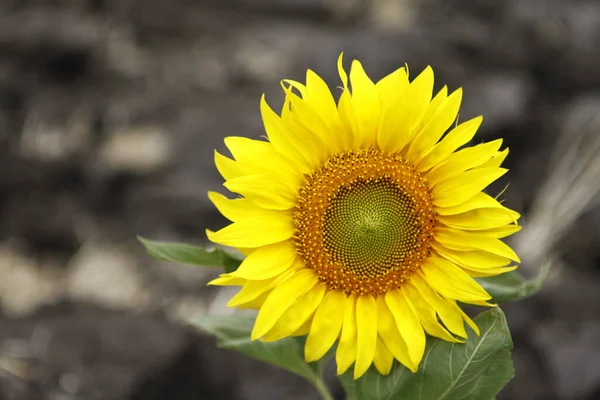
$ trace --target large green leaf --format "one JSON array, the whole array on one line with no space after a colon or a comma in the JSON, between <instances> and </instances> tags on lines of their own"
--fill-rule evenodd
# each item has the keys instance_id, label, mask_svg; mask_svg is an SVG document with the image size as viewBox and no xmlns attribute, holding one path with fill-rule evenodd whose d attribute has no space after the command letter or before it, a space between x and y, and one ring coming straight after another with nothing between
<instances>
[{"instance_id":1,"label":"large green leaf","mask_svg":"<svg viewBox=\"0 0 600 400\"><path fill-rule=\"evenodd\" d=\"M428 338L426 350L418 372L414 374L396 362L389 376L382 376L372 366L364 376L354 381L351 370L340 377L342 385L352 400L391 400L395 399L426 400L488 400L494 397L514 375L510 351L512 347L512 339L503 313L498 307L478 315L475 320L481 331L481 335L477 336L472 330L468 329L469 337L465 344L455 344L432 338Z\"/></svg>"},{"instance_id":2,"label":"large green leaf","mask_svg":"<svg viewBox=\"0 0 600 400\"><path fill-rule=\"evenodd\" d=\"M208 250L201 247L181 243L152 241L138 236L138 238L152 257L158 260L175 262L189 265L213 267L223 267L226 272L230 272L235 271L242 261L231 253L219 248Z\"/></svg>"},{"instance_id":3,"label":"large green leaf","mask_svg":"<svg viewBox=\"0 0 600 400\"><path fill-rule=\"evenodd\" d=\"M217 337L217 347L238 351L250 357L285 369L303 377L312 382L320 380L319 366L315 363L308 364L304 361L303 352L304 343L302 338L291 337L268 343L251 340L250 336L254 323L254 318L246 315L230 314L232 315L210 315L201 317L192 321L192 324Z\"/></svg>"},{"instance_id":4,"label":"large green leaf","mask_svg":"<svg viewBox=\"0 0 600 400\"><path fill-rule=\"evenodd\" d=\"M494 302L503 302L514 301L529 297L540 291L547 276L550 267L550 263L544 263L536 275L530 279L524 278L521 274L515 271L488 278L481 278L477 279L481 286L492 295Z\"/></svg>"}]
</instances>

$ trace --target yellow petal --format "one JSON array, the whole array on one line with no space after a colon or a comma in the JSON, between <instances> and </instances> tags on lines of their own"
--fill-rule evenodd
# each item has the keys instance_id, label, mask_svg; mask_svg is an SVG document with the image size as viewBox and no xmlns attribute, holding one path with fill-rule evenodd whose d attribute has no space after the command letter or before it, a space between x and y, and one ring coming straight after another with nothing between
<instances>
[{"instance_id":1,"label":"yellow petal","mask_svg":"<svg viewBox=\"0 0 600 400\"><path fill-rule=\"evenodd\" d=\"M453 263L441 258L432 255L422 267L422 271L428 284L434 289L446 297L464 302L486 300L492 299L491 297L478 283L459 267Z\"/></svg>"},{"instance_id":2,"label":"yellow petal","mask_svg":"<svg viewBox=\"0 0 600 400\"><path fill-rule=\"evenodd\" d=\"M275 324L281 316L297 299L316 285L318 281L318 277L312 270L306 269L302 269L274 288L262 306L257 316L253 330L251 334L251 339L255 340L265 335Z\"/></svg>"},{"instance_id":3,"label":"yellow petal","mask_svg":"<svg viewBox=\"0 0 600 400\"><path fill-rule=\"evenodd\" d=\"M442 103L434 116L428 121L424 121L426 124L411 143L405 157L411 160L418 160L425 151L431 149L439 140L456 119L457 115L462 99L462 88L455 91Z\"/></svg>"},{"instance_id":4,"label":"yellow petal","mask_svg":"<svg viewBox=\"0 0 600 400\"><path fill-rule=\"evenodd\" d=\"M357 299L357 295L350 295L347 299L344 310L344 319L336 354L337 374L340 375L344 373L352 364L356 360L357 348L356 303Z\"/></svg>"},{"instance_id":5,"label":"yellow petal","mask_svg":"<svg viewBox=\"0 0 600 400\"><path fill-rule=\"evenodd\" d=\"M295 268L293 263L291 268L273 278L258 281L256 280L246 280L242 288L227 304L228 307L233 307L246 308L248 304L253 304L258 299L269 293L274 287L288 278L299 270L299 268Z\"/></svg>"},{"instance_id":6,"label":"yellow petal","mask_svg":"<svg viewBox=\"0 0 600 400\"><path fill-rule=\"evenodd\" d=\"M478 192L475 196L468 200L455 206L449 207L440 207L435 211L440 215L449 215L460 214L471 210L483 208L507 208L495 199L487 194L482 192Z\"/></svg>"},{"instance_id":7,"label":"yellow petal","mask_svg":"<svg viewBox=\"0 0 600 400\"><path fill-rule=\"evenodd\" d=\"M407 90L409 83L407 74L405 68L403 67L386 76L376 83L376 89L378 93L382 111L383 112L397 101L398 101L399 97L405 95L405 91Z\"/></svg>"},{"instance_id":8,"label":"yellow petal","mask_svg":"<svg viewBox=\"0 0 600 400\"><path fill-rule=\"evenodd\" d=\"M289 269L297 258L297 256L294 244L289 241L284 241L277 243L268 245L258 248L246 257L236 271L231 274L234 276L250 280L263 280L273 278Z\"/></svg>"},{"instance_id":9,"label":"yellow petal","mask_svg":"<svg viewBox=\"0 0 600 400\"><path fill-rule=\"evenodd\" d=\"M490 159L490 160L480 166L480 168L495 168L500 167L508 155L509 153L509 149L507 148L497 153Z\"/></svg>"},{"instance_id":10,"label":"yellow petal","mask_svg":"<svg viewBox=\"0 0 600 400\"><path fill-rule=\"evenodd\" d=\"M348 77L343 67L343 51L338 58L337 64L338 72L339 75L343 85L344 90L346 90L348 86Z\"/></svg>"},{"instance_id":11,"label":"yellow petal","mask_svg":"<svg viewBox=\"0 0 600 400\"><path fill-rule=\"evenodd\" d=\"M477 234L494 238L504 238L508 236L512 235L518 232L522 229L522 226L516 225L508 225L500 227L482 230L477 230Z\"/></svg>"},{"instance_id":12,"label":"yellow petal","mask_svg":"<svg viewBox=\"0 0 600 400\"><path fill-rule=\"evenodd\" d=\"M474 231L496 228L510 224L516 221L520 216L519 214L508 209L504 208L481 208L462 213L448 216L436 216L438 221L449 227L464 230L476 230Z\"/></svg>"},{"instance_id":13,"label":"yellow petal","mask_svg":"<svg viewBox=\"0 0 600 400\"><path fill-rule=\"evenodd\" d=\"M377 305L374 297L370 295L362 295L358 297L356 308L357 342L357 352L354 373L354 379L357 379L364 374L372 363L376 352L377 336Z\"/></svg>"},{"instance_id":14,"label":"yellow petal","mask_svg":"<svg viewBox=\"0 0 600 400\"><path fill-rule=\"evenodd\" d=\"M242 254L242 255L247 256L253 251L256 249L252 248L249 248L239 247L235 249L238 251Z\"/></svg>"},{"instance_id":15,"label":"yellow petal","mask_svg":"<svg viewBox=\"0 0 600 400\"><path fill-rule=\"evenodd\" d=\"M227 304L228 307L234 307L250 302L254 300L272 288L271 282L275 279L265 279L267 280L253 281L246 281L244 285L241 289L235 296L231 298Z\"/></svg>"},{"instance_id":16,"label":"yellow petal","mask_svg":"<svg viewBox=\"0 0 600 400\"><path fill-rule=\"evenodd\" d=\"M414 105L410 108L413 108L414 114L412 117L414 120L411 130L413 131L409 138L411 140L417 132L416 130L423 121L423 117L432 109L431 107L434 83L434 76L433 69L428 65L409 85L407 92L408 98L412 98ZM441 96L434 102L437 103L443 96L443 91Z\"/></svg>"},{"instance_id":17,"label":"yellow petal","mask_svg":"<svg viewBox=\"0 0 600 400\"><path fill-rule=\"evenodd\" d=\"M312 289L298 298L294 304L288 308L278 320L270 331L266 333L262 340L266 342L272 342L290 336L300 328L306 321L310 319L321 302L326 291L326 285L318 282Z\"/></svg>"},{"instance_id":18,"label":"yellow petal","mask_svg":"<svg viewBox=\"0 0 600 400\"><path fill-rule=\"evenodd\" d=\"M437 241L446 247L451 249L464 251L475 250L482 250L499 256L504 257L516 262L520 262L519 258L513 250L507 245L498 239L458 230L439 227L434 236Z\"/></svg>"},{"instance_id":19,"label":"yellow petal","mask_svg":"<svg viewBox=\"0 0 600 400\"><path fill-rule=\"evenodd\" d=\"M459 343L463 342L453 337L442 325L440 325L437 318L435 309L427 303L418 290L410 284L407 284L401 288L406 293L406 299L417 316L426 332L431 335L449 342Z\"/></svg>"},{"instance_id":20,"label":"yellow petal","mask_svg":"<svg viewBox=\"0 0 600 400\"><path fill-rule=\"evenodd\" d=\"M470 276L477 278L497 276L498 275L516 270L519 267L515 265L515 266L506 267L490 268L477 269L473 269L462 267Z\"/></svg>"},{"instance_id":21,"label":"yellow petal","mask_svg":"<svg viewBox=\"0 0 600 400\"><path fill-rule=\"evenodd\" d=\"M232 192L237 193L247 198L260 207L273 210L288 210L295 207L298 189L290 186L291 182L285 182L273 175L247 175L232 179L225 182L224 186Z\"/></svg>"},{"instance_id":22,"label":"yellow petal","mask_svg":"<svg viewBox=\"0 0 600 400\"><path fill-rule=\"evenodd\" d=\"M321 359L333 345L335 341L339 336L344 318L344 313L339 311L345 308L347 297L344 292L335 290L330 290L325 296L315 313L305 345L305 358L307 362L312 362Z\"/></svg>"},{"instance_id":23,"label":"yellow petal","mask_svg":"<svg viewBox=\"0 0 600 400\"><path fill-rule=\"evenodd\" d=\"M295 337L300 336L304 336L308 335L309 332L312 325L312 323L313 317L311 317L306 320L291 336Z\"/></svg>"},{"instance_id":24,"label":"yellow petal","mask_svg":"<svg viewBox=\"0 0 600 400\"><path fill-rule=\"evenodd\" d=\"M281 82L282 86L285 92L285 84L287 84L295 89L296 89L303 99L306 99L307 93L307 89L305 85L297 81L289 79L283 79Z\"/></svg>"},{"instance_id":25,"label":"yellow petal","mask_svg":"<svg viewBox=\"0 0 600 400\"><path fill-rule=\"evenodd\" d=\"M357 147L366 148L374 145L380 117L380 108L379 99L375 85L367 75L364 70L362 64L355 59L352 63L350 73L350 80L352 88L352 93L351 98L357 125L358 142Z\"/></svg>"},{"instance_id":26,"label":"yellow petal","mask_svg":"<svg viewBox=\"0 0 600 400\"><path fill-rule=\"evenodd\" d=\"M338 112L343 130L344 134L343 141L343 146L346 148L354 148L358 147L361 140L358 125L352 104L351 96L349 90L345 89L341 94L338 103Z\"/></svg>"},{"instance_id":27,"label":"yellow petal","mask_svg":"<svg viewBox=\"0 0 600 400\"><path fill-rule=\"evenodd\" d=\"M288 130L289 134L294 135L301 140L303 144L302 151L303 156L310 161L310 164L315 168L321 165L324 159L328 156L329 146L328 140L330 136L329 128L314 110L308 105L306 101L299 97L289 88L283 88L286 95L285 102L287 106L283 108L281 115L281 120Z\"/></svg>"},{"instance_id":28,"label":"yellow petal","mask_svg":"<svg viewBox=\"0 0 600 400\"><path fill-rule=\"evenodd\" d=\"M448 299L448 301L452 303L453 307L459 312L464 320L471 328L478 336L480 335L480 331L478 327L470 317L457 305L455 300Z\"/></svg>"},{"instance_id":29,"label":"yellow petal","mask_svg":"<svg viewBox=\"0 0 600 400\"><path fill-rule=\"evenodd\" d=\"M431 100L434 82L432 69L428 67L408 86L405 96L400 96L395 104L386 109L382 115L377 134L377 143L380 149L387 152L397 152L403 149L406 144L413 138L413 132L419 126Z\"/></svg>"},{"instance_id":30,"label":"yellow petal","mask_svg":"<svg viewBox=\"0 0 600 400\"><path fill-rule=\"evenodd\" d=\"M267 291L255 299L246 303L241 304L236 308L242 309L246 309L259 310L263 305L267 299L271 292Z\"/></svg>"},{"instance_id":31,"label":"yellow petal","mask_svg":"<svg viewBox=\"0 0 600 400\"><path fill-rule=\"evenodd\" d=\"M432 288L427 281L421 271L411 277L411 283L416 287L428 304L434 308L440 319L449 331L458 336L463 338L467 338L467 335L461 314L452 306L452 303L442 297L436 292Z\"/></svg>"},{"instance_id":32,"label":"yellow petal","mask_svg":"<svg viewBox=\"0 0 600 400\"><path fill-rule=\"evenodd\" d=\"M423 356L426 341L425 334L420 322L408 303L402 290L397 289L389 291L385 294L385 301L394 317L398 329L401 335L408 347L408 351L410 358L414 365L418 365Z\"/></svg>"},{"instance_id":33,"label":"yellow petal","mask_svg":"<svg viewBox=\"0 0 600 400\"><path fill-rule=\"evenodd\" d=\"M444 161L435 167L427 173L426 178L430 185L434 186L441 181L455 175L481 165L490 159L497 151L502 143L502 139L498 139L490 142L463 149L453 154Z\"/></svg>"},{"instance_id":34,"label":"yellow petal","mask_svg":"<svg viewBox=\"0 0 600 400\"><path fill-rule=\"evenodd\" d=\"M291 214L288 213L273 211L268 214L245 219L234 223L216 232L206 231L207 236L210 241L226 246L248 248L254 248L283 241L292 237L295 232L292 222Z\"/></svg>"},{"instance_id":35,"label":"yellow petal","mask_svg":"<svg viewBox=\"0 0 600 400\"><path fill-rule=\"evenodd\" d=\"M238 277L233 276L230 274L221 274L219 277L209 282L208 285L223 286L243 286L246 282L246 280Z\"/></svg>"},{"instance_id":36,"label":"yellow petal","mask_svg":"<svg viewBox=\"0 0 600 400\"><path fill-rule=\"evenodd\" d=\"M257 216L265 212L266 210L257 206L247 199L244 198L230 199L219 193L210 191L208 194L209 199L223 216L233 222L236 222L246 218Z\"/></svg>"},{"instance_id":37,"label":"yellow petal","mask_svg":"<svg viewBox=\"0 0 600 400\"><path fill-rule=\"evenodd\" d=\"M338 100L338 113L344 134L341 137L343 146L346 148L357 148L359 143L358 134L358 123L355 116L350 92L348 86L348 77L343 66L343 53L341 53L338 59L337 68L338 66L338 72L343 85L343 91Z\"/></svg>"},{"instance_id":38,"label":"yellow petal","mask_svg":"<svg viewBox=\"0 0 600 400\"><path fill-rule=\"evenodd\" d=\"M393 365L393 361L394 359L392 354L387 348L379 336L377 339L377 346L376 351L373 362L379 373L384 376L389 374Z\"/></svg>"},{"instance_id":39,"label":"yellow petal","mask_svg":"<svg viewBox=\"0 0 600 400\"><path fill-rule=\"evenodd\" d=\"M463 267L474 269L489 268L494 268L507 266L511 262L508 258L499 256L482 251L475 250L465 251L454 250L433 242L432 246L439 255Z\"/></svg>"},{"instance_id":40,"label":"yellow petal","mask_svg":"<svg viewBox=\"0 0 600 400\"><path fill-rule=\"evenodd\" d=\"M260 108L265 130L269 139L276 151L286 158L298 168L299 172L306 174L310 174L313 170L312 159L306 157L309 153L306 148L306 144L299 138L291 133L287 127L282 123L281 118L267 105L264 94L261 99Z\"/></svg>"},{"instance_id":41,"label":"yellow petal","mask_svg":"<svg viewBox=\"0 0 600 400\"><path fill-rule=\"evenodd\" d=\"M225 180L233 179L247 174L239 164L235 161L215 151L214 154L214 159L215 165L218 171Z\"/></svg>"},{"instance_id":42,"label":"yellow petal","mask_svg":"<svg viewBox=\"0 0 600 400\"><path fill-rule=\"evenodd\" d=\"M430 122L440 109L440 107L445 101L448 97L448 89L445 84L440 91L436 94L429 105L425 114L418 128L417 132L419 132ZM432 147L436 143L430 143Z\"/></svg>"},{"instance_id":43,"label":"yellow petal","mask_svg":"<svg viewBox=\"0 0 600 400\"><path fill-rule=\"evenodd\" d=\"M487 187L490 184L505 174L508 170L500 168L484 168L480 169L476 169L461 173L446 179L434 186L432 192L434 205L441 207L449 207L457 205L470 199Z\"/></svg>"},{"instance_id":44,"label":"yellow petal","mask_svg":"<svg viewBox=\"0 0 600 400\"><path fill-rule=\"evenodd\" d=\"M282 113L282 117L287 124L294 130L296 134L311 144L310 148L319 156L320 160L324 160L329 156L335 141L329 127L316 111L304 100L292 93L287 92L287 99L291 105L291 112Z\"/></svg>"},{"instance_id":45,"label":"yellow petal","mask_svg":"<svg viewBox=\"0 0 600 400\"><path fill-rule=\"evenodd\" d=\"M483 117L476 117L459 125L446 134L439 143L438 143L425 155L417 162L418 170L422 172L426 171L443 161L456 150L470 141L474 136L483 120Z\"/></svg>"},{"instance_id":46,"label":"yellow petal","mask_svg":"<svg viewBox=\"0 0 600 400\"><path fill-rule=\"evenodd\" d=\"M255 140L243 137L231 136L224 139L225 144L228 148L236 161L243 167L247 174L272 174L277 176L282 179L292 181L294 185L299 187L302 183L303 177L296 166L277 152L271 143L265 141ZM264 160L270 160L266 164Z\"/></svg>"},{"instance_id":47,"label":"yellow petal","mask_svg":"<svg viewBox=\"0 0 600 400\"><path fill-rule=\"evenodd\" d=\"M377 301L378 331L381 339L392 354L397 360L413 372L417 371L418 365L412 361L409 355L407 344L400 334L395 320L387 304L386 304L384 296L378 296Z\"/></svg>"},{"instance_id":48,"label":"yellow petal","mask_svg":"<svg viewBox=\"0 0 600 400\"><path fill-rule=\"evenodd\" d=\"M317 74L310 70L307 70L306 77L306 99L313 109L328 126L333 138L328 142L335 146L333 150L337 150L340 146L339 137L338 137L341 126L337 110L336 103L326 83Z\"/></svg>"}]
</instances>

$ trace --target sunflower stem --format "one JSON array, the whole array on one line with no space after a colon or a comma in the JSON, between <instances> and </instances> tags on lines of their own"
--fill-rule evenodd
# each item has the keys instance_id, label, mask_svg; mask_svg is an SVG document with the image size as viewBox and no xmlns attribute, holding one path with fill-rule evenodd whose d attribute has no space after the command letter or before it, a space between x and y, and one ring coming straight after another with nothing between
<instances>
[{"instance_id":1,"label":"sunflower stem","mask_svg":"<svg viewBox=\"0 0 600 400\"><path fill-rule=\"evenodd\" d=\"M317 378L312 381L313 384L315 388L322 400L334 400L334 398L327 387L321 375L320 374Z\"/></svg>"}]
</instances>

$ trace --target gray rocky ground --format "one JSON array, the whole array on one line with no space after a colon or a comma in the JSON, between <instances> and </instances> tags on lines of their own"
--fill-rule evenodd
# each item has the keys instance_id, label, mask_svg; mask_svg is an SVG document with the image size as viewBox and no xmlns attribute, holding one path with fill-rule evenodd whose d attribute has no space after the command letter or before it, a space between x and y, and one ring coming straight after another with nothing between
<instances>
[{"instance_id":1,"label":"gray rocky ground","mask_svg":"<svg viewBox=\"0 0 600 400\"><path fill-rule=\"evenodd\" d=\"M221 182L212 164L213 148L222 149L222 138L229 135L261 136L258 99L264 91L273 104L280 100L278 80L284 77L302 79L304 69L313 68L332 85L338 85L335 61L340 51L362 60L369 74L377 79L408 61L414 72L431 63L438 81L466 89L461 119L481 114L486 118L480 137L487 140L502 136L510 147L507 203L524 214L523 224L530 226L512 242L523 257L526 274L548 255L556 261L547 285L539 296L505 307L515 340L516 377L498 399L596 399L600 397L600 212L594 208L600 172L597 144L600 133L600 3L592 0L80 0L0 0L0 328L0 399L28 400L165 399L315 399L317 394L297 377L214 347L213 341L187 328L185 322L197 314L222 311L228 293L204 286L218 272L153 262L134 240L136 234L158 239L204 242L204 227L217 228L225 223L209 205L205 191L218 189Z\"/></svg>"}]
</instances>

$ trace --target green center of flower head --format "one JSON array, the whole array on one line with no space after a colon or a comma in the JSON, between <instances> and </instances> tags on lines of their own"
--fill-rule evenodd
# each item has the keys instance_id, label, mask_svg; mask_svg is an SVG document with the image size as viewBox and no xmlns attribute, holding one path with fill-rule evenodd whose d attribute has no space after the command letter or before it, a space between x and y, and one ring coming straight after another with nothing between
<instances>
[{"instance_id":1,"label":"green center of flower head","mask_svg":"<svg viewBox=\"0 0 600 400\"><path fill-rule=\"evenodd\" d=\"M378 276L404 261L406 257L417 244L420 228L415 210L415 202L388 178L376 180L358 180L351 185L342 187L330 203L325 215L324 245L334 260L344 265L358 275L372 277Z\"/></svg>"},{"instance_id":2,"label":"green center of flower head","mask_svg":"<svg viewBox=\"0 0 600 400\"><path fill-rule=\"evenodd\" d=\"M334 155L325 162L323 166L307 177L299 192L298 204L293 213L293 221L296 232L293 239L297 251L307 267L313 269L330 288L358 294L383 294L389 290L401 287L429 256L435 228L435 216L430 187L414 166L399 155L385 153L372 149L365 149L346 152Z\"/></svg>"}]
</instances>

